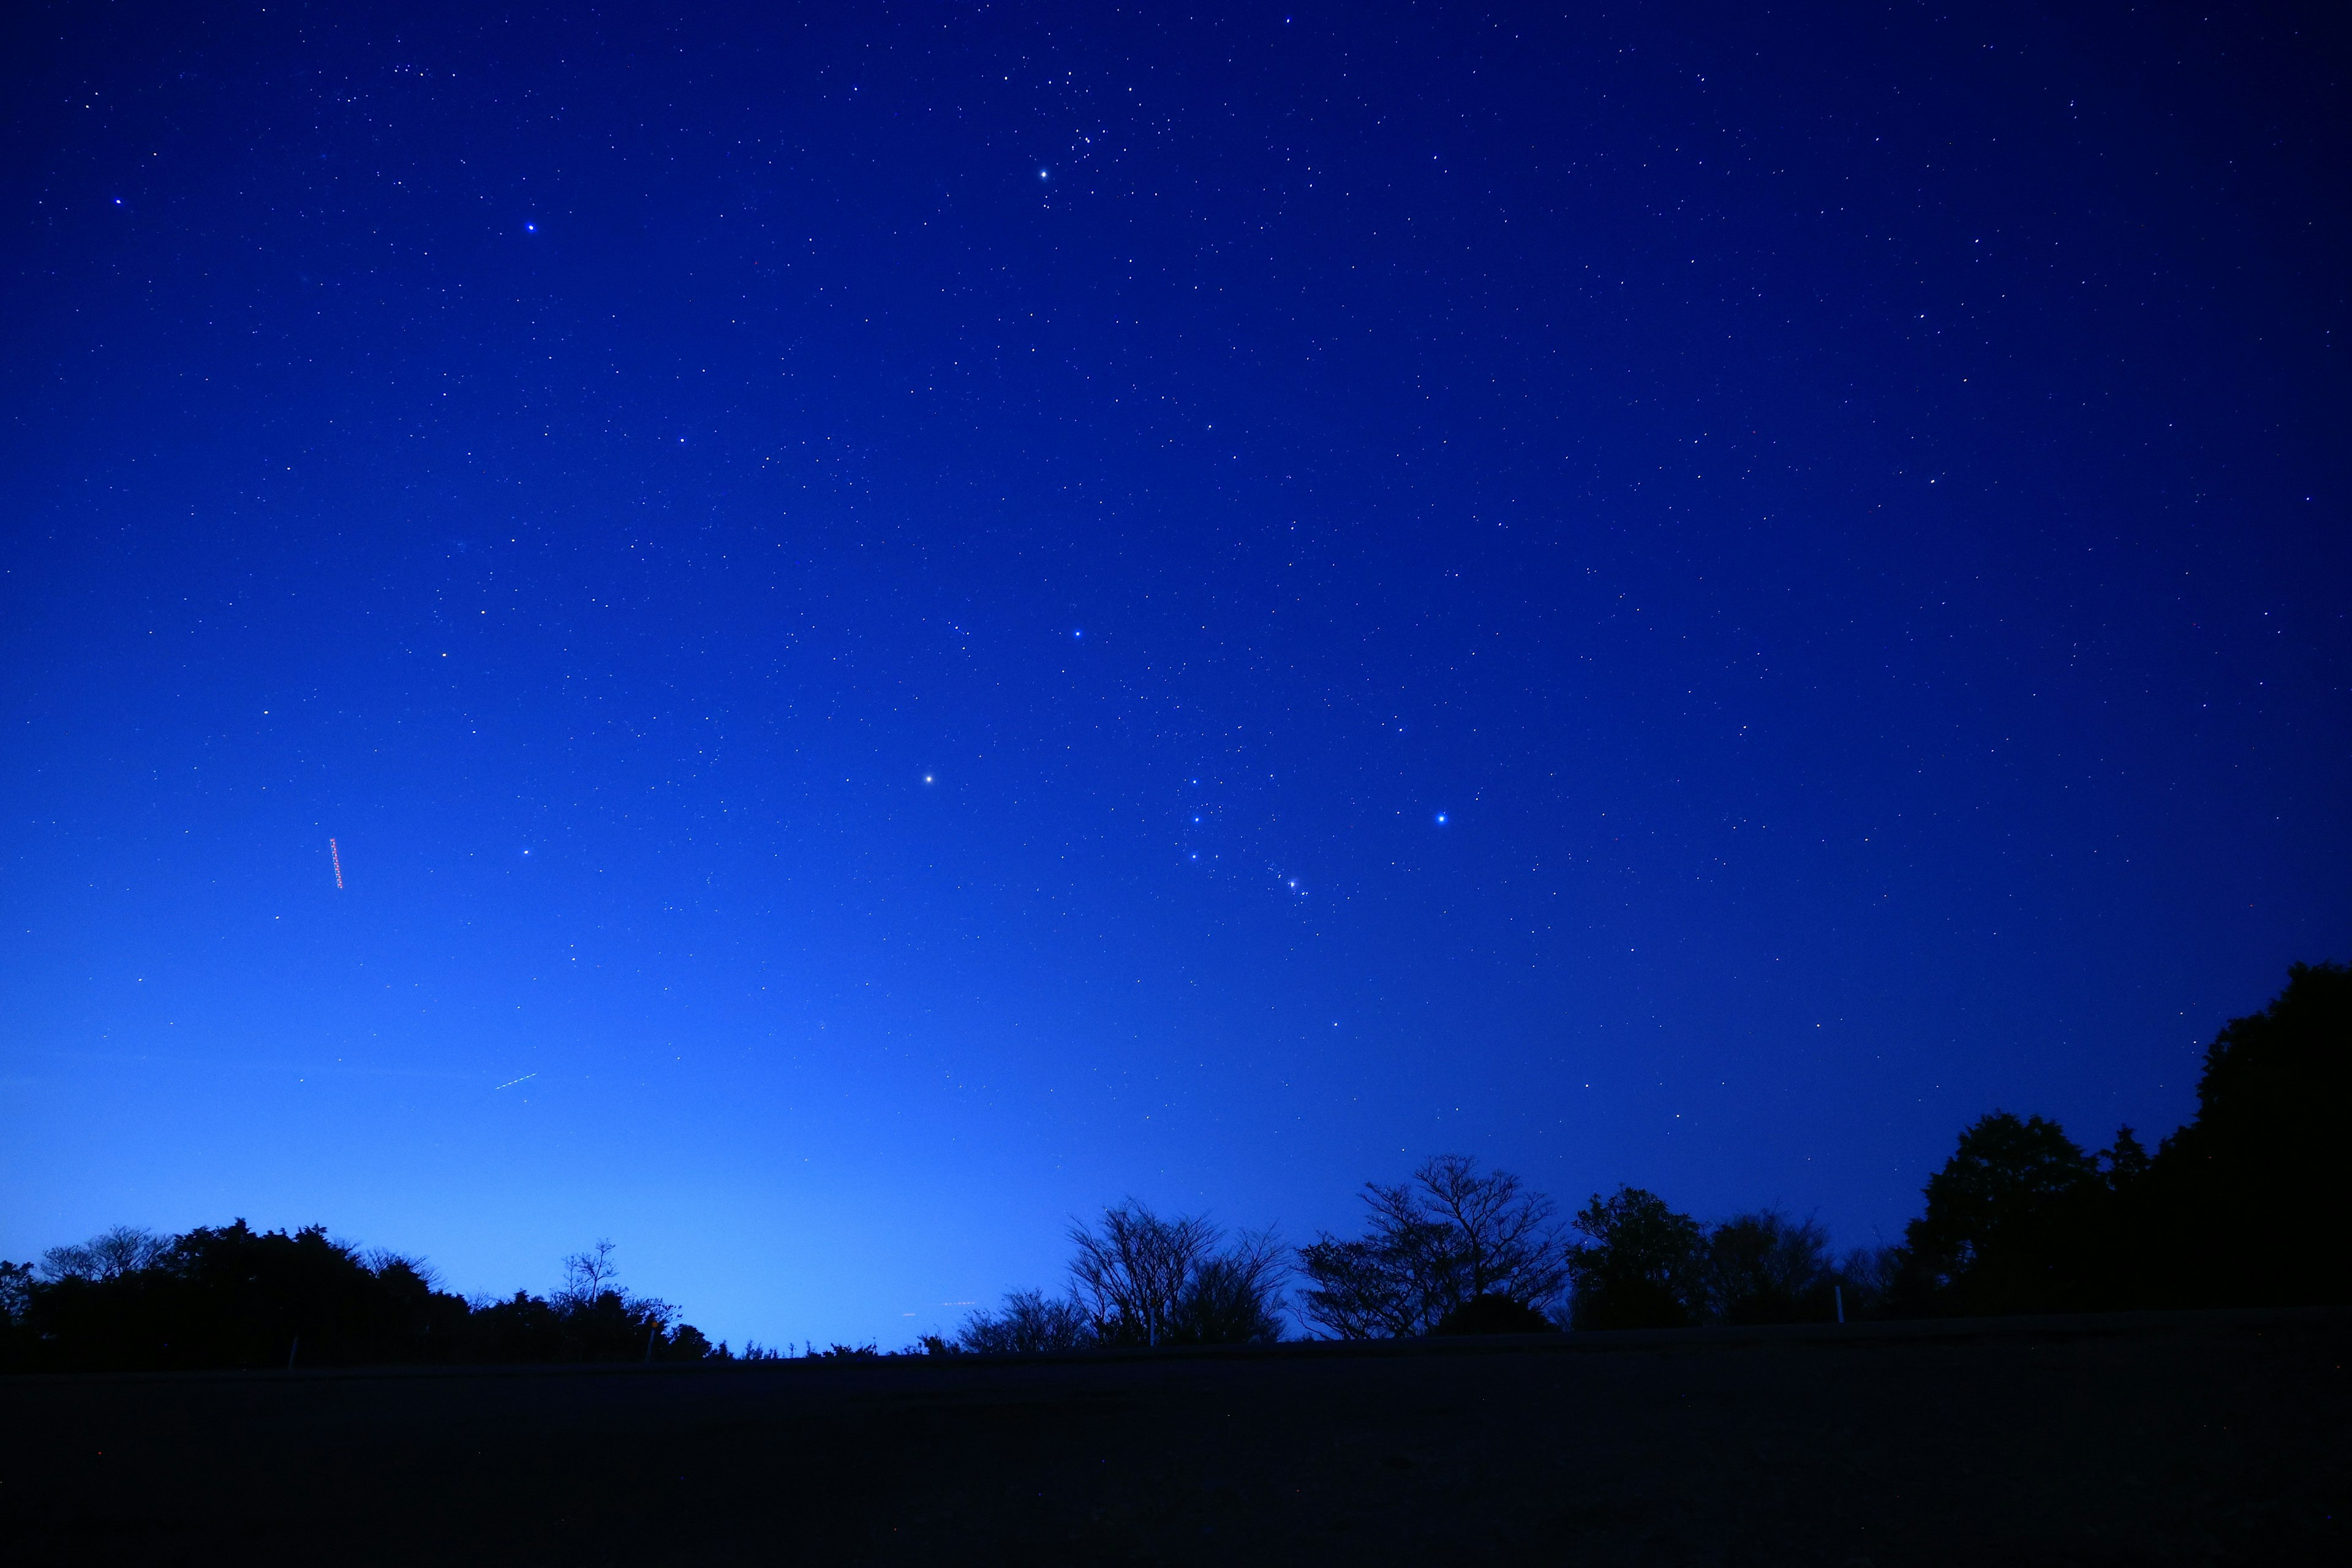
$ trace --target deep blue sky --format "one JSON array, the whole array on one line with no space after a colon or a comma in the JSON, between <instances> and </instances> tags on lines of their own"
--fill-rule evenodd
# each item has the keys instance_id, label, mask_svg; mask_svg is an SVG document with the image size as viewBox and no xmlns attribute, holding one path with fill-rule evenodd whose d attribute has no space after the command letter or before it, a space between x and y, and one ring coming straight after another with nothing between
<instances>
[{"instance_id":1,"label":"deep blue sky","mask_svg":"<svg viewBox=\"0 0 2352 1568\"><path fill-rule=\"evenodd\" d=\"M2058 16L1938 6L1068 8L925 4L747 9L19 5L5 22L0 789L0 1254L19 1258L110 1224L304 1223L428 1257L457 1289L548 1286L564 1252L610 1236L630 1280L730 1339L905 1338L1058 1274L1066 1217L1129 1194L1306 1239L1432 1152L1471 1151L1572 1202L1628 1181L1705 1216L1778 1201L1857 1243L1895 1235L1963 1124L1995 1106L2054 1114L2086 1142L2186 1118L2202 1044L2274 992L2290 960L2352 957L2346 37L2339 22L2070 5Z\"/></svg>"}]
</instances>

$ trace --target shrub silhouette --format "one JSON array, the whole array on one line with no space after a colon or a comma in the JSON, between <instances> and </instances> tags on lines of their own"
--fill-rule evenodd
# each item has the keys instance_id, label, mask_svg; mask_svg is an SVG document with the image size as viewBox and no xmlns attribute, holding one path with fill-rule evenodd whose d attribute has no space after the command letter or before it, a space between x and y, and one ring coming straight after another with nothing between
<instances>
[{"instance_id":1,"label":"shrub silhouette","mask_svg":"<svg viewBox=\"0 0 2352 1568\"><path fill-rule=\"evenodd\" d=\"M1040 1290L1009 1292L1002 1310L977 1310L969 1315L956 1340L957 1347L967 1352L996 1354L1070 1351L1088 1347L1095 1343L1093 1324L1086 1310L1074 1300L1049 1299Z\"/></svg>"},{"instance_id":2,"label":"shrub silhouette","mask_svg":"<svg viewBox=\"0 0 2352 1568\"><path fill-rule=\"evenodd\" d=\"M1452 1309L1432 1331L1441 1336L1510 1334L1556 1332L1559 1326L1536 1308L1508 1296L1491 1292L1479 1295Z\"/></svg>"}]
</instances>

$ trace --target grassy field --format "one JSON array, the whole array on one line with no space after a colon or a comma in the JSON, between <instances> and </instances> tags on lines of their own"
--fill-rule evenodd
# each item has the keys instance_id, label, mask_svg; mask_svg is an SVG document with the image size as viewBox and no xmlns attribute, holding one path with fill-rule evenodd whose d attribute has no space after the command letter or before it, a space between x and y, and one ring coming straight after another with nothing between
<instances>
[{"instance_id":1,"label":"grassy field","mask_svg":"<svg viewBox=\"0 0 2352 1568\"><path fill-rule=\"evenodd\" d=\"M2352 1313L2168 1314L1604 1335L1044 1359L786 1363L717 1367L286 1373L0 1379L0 1548L14 1562L659 1563L1164 1563L2117 1564L2351 1563L2352 1422L2344 1364Z\"/></svg>"}]
</instances>

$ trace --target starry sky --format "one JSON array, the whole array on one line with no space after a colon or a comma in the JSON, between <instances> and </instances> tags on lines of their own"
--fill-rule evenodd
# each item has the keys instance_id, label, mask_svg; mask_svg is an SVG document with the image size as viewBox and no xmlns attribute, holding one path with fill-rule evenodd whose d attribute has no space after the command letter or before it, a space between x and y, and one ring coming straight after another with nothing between
<instances>
[{"instance_id":1,"label":"starry sky","mask_svg":"<svg viewBox=\"0 0 2352 1568\"><path fill-rule=\"evenodd\" d=\"M610 1237L629 1285L679 1301L714 1337L903 1342L1061 1270L1068 1217L1127 1194L1307 1240L1432 1152L1475 1152L1570 1202L1630 1182L1706 1218L1777 1202L1856 1244L1894 1238L1963 1124L1996 1106L2057 1116L2085 1142L2185 1120L2204 1042L2278 989L2290 961L2352 957L2352 530L2347 531L2344 22L2143 6L1053 6L926 3L762 7L26 5L2 22L6 331L0 334L0 1253L18 1259L109 1225L303 1224L428 1258L453 1289L547 1288L564 1253Z\"/></svg>"}]
</instances>

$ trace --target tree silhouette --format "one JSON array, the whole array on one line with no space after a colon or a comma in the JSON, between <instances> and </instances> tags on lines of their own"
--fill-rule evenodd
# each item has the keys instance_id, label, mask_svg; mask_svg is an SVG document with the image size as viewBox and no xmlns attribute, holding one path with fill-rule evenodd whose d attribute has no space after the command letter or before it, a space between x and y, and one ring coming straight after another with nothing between
<instances>
[{"instance_id":1,"label":"tree silhouette","mask_svg":"<svg viewBox=\"0 0 2352 1568\"><path fill-rule=\"evenodd\" d=\"M2352 1301L2352 1164L2344 1157L2345 1129L2352 1110L2352 970L2341 963L2295 964L2284 990L2260 1012L2229 1021L2208 1048L2198 1089L2199 1112L2164 1142L2147 1169L2137 1216L2142 1236L2176 1237L2163 1276L2143 1293L2190 1304L2316 1304Z\"/></svg>"},{"instance_id":2,"label":"tree silhouette","mask_svg":"<svg viewBox=\"0 0 2352 1568\"><path fill-rule=\"evenodd\" d=\"M564 1261L565 1283L558 1298L582 1303L590 1303L606 1291L618 1289L618 1267L612 1257L617 1247L608 1239L600 1239L591 1249L567 1257Z\"/></svg>"},{"instance_id":3,"label":"tree silhouette","mask_svg":"<svg viewBox=\"0 0 2352 1568\"><path fill-rule=\"evenodd\" d=\"M519 1290L513 1298L477 1308L472 1331L489 1352L484 1359L506 1362L614 1362L702 1359L712 1352L707 1338L691 1325L677 1323L678 1309L658 1299L634 1296L621 1288L614 1245L608 1239L564 1259L564 1284L544 1300Z\"/></svg>"},{"instance_id":4,"label":"tree silhouette","mask_svg":"<svg viewBox=\"0 0 2352 1568\"><path fill-rule=\"evenodd\" d=\"M1426 1161L1407 1182L1391 1187L1367 1183L1363 1196L1371 1221L1368 1236L1345 1241L1326 1234L1300 1251L1300 1268L1311 1283L1301 1298L1302 1313L1338 1338L1411 1337L1433 1332L1449 1314L1482 1295L1502 1296L1539 1312L1557 1302L1568 1279L1569 1246L1557 1223L1555 1205L1508 1172L1482 1172L1469 1156L1446 1154Z\"/></svg>"},{"instance_id":5,"label":"tree silhouette","mask_svg":"<svg viewBox=\"0 0 2352 1568\"><path fill-rule=\"evenodd\" d=\"M1590 1239L1569 1256L1573 1279L1572 1323L1580 1330L1678 1327L1696 1321L1705 1311L1702 1228L1693 1217L1673 1211L1656 1194L1624 1185L1606 1200L1597 1194L1575 1219L1575 1228Z\"/></svg>"},{"instance_id":6,"label":"tree silhouette","mask_svg":"<svg viewBox=\"0 0 2352 1568\"><path fill-rule=\"evenodd\" d=\"M1927 1181L1925 1213L1907 1226L1895 1304L1903 1312L1988 1314L2098 1309L2145 1304L2154 1265L2145 1190L2153 1164L2129 1127L2121 1128L2112 1147L2094 1154L2078 1147L2055 1121L1995 1110L1964 1131L1954 1155Z\"/></svg>"},{"instance_id":7,"label":"tree silhouette","mask_svg":"<svg viewBox=\"0 0 2352 1568\"><path fill-rule=\"evenodd\" d=\"M43 1277L50 1280L76 1279L93 1282L112 1279L150 1268L164 1260L173 1250L173 1241L135 1226L121 1226L103 1233L85 1244L53 1247L45 1251L40 1268Z\"/></svg>"},{"instance_id":8,"label":"tree silhouette","mask_svg":"<svg viewBox=\"0 0 2352 1568\"><path fill-rule=\"evenodd\" d=\"M1288 1273L1288 1251L1270 1232L1247 1233L1198 1265L1168 1321L1166 1344L1228 1344L1277 1342L1283 1337L1281 1282Z\"/></svg>"},{"instance_id":9,"label":"tree silhouette","mask_svg":"<svg viewBox=\"0 0 2352 1568\"><path fill-rule=\"evenodd\" d=\"M2084 1194L2099 1183L2098 1165L2052 1121L1996 1110L1966 1129L1952 1157L1927 1182L1925 1214L1906 1226L1906 1237L1918 1283L1953 1310L1994 1312L2039 1310L2056 1304L2061 1296L2070 1221Z\"/></svg>"},{"instance_id":10,"label":"tree silhouette","mask_svg":"<svg viewBox=\"0 0 2352 1568\"><path fill-rule=\"evenodd\" d=\"M1097 1342L1108 1346L1246 1342L1281 1338L1281 1286L1286 1271L1286 1252L1270 1233L1245 1233L1226 1247L1220 1229L1200 1216L1160 1217L1136 1199L1105 1209L1099 1230L1075 1223L1069 1235L1077 1250L1070 1267L1074 1298L1088 1317Z\"/></svg>"},{"instance_id":11,"label":"tree silhouette","mask_svg":"<svg viewBox=\"0 0 2352 1568\"><path fill-rule=\"evenodd\" d=\"M1835 1318L1841 1277L1830 1258L1830 1235L1815 1220L1796 1220L1777 1210L1766 1209L1737 1215L1712 1227L1706 1236L1700 1271L1706 1318L1730 1325L1829 1321Z\"/></svg>"},{"instance_id":12,"label":"tree silhouette","mask_svg":"<svg viewBox=\"0 0 2352 1568\"><path fill-rule=\"evenodd\" d=\"M31 1364L37 1342L28 1321L37 1277L34 1265L0 1261L0 1371L16 1370Z\"/></svg>"}]
</instances>

